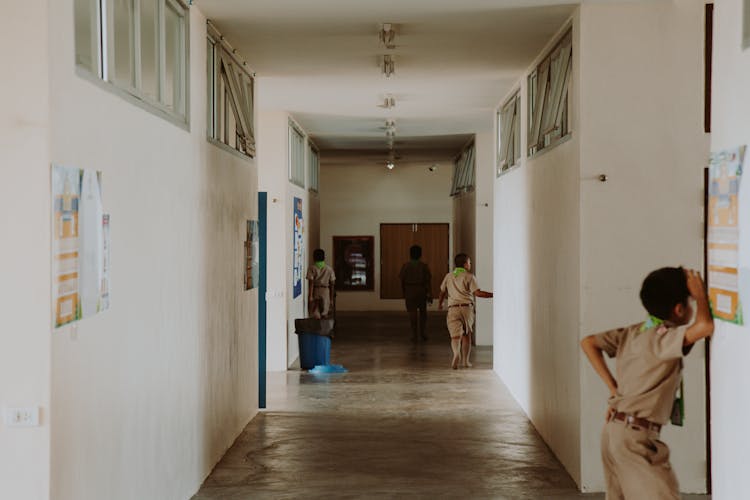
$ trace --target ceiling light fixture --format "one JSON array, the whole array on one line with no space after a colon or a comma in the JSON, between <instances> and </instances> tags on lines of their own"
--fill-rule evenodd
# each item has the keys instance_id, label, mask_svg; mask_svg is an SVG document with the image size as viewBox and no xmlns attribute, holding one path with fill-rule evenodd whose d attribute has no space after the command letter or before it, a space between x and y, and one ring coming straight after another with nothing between
<instances>
[{"instance_id":1,"label":"ceiling light fixture","mask_svg":"<svg viewBox=\"0 0 750 500\"><path fill-rule=\"evenodd\" d=\"M386 167L390 170L393 170L395 166L395 165L394 161L390 160L386 163Z\"/></svg>"},{"instance_id":2,"label":"ceiling light fixture","mask_svg":"<svg viewBox=\"0 0 750 500\"><path fill-rule=\"evenodd\" d=\"M391 55L384 55L382 62L382 71L385 76L389 77L394 74L395 70L395 61Z\"/></svg>"},{"instance_id":3,"label":"ceiling light fixture","mask_svg":"<svg viewBox=\"0 0 750 500\"><path fill-rule=\"evenodd\" d=\"M389 23L383 23L379 32L379 38L381 43L388 49L395 49L394 41L395 37L395 28L393 24Z\"/></svg>"},{"instance_id":4,"label":"ceiling light fixture","mask_svg":"<svg viewBox=\"0 0 750 500\"><path fill-rule=\"evenodd\" d=\"M396 103L395 99L392 95L388 94L384 99L382 104L378 104L378 107L389 109L395 107Z\"/></svg>"}]
</instances>

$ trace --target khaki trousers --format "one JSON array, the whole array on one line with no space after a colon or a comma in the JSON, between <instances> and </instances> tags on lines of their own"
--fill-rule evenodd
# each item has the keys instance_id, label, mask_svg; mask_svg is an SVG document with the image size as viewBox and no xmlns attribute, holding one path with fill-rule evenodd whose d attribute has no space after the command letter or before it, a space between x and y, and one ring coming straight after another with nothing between
<instances>
[{"instance_id":1,"label":"khaki trousers","mask_svg":"<svg viewBox=\"0 0 750 500\"><path fill-rule=\"evenodd\" d=\"M607 489L606 500L680 500L679 488L676 476L669 462L669 447L659 439L659 433L628 424L624 422L611 420L607 422L602 433L601 450Z\"/></svg>"},{"instance_id":2,"label":"khaki trousers","mask_svg":"<svg viewBox=\"0 0 750 500\"><path fill-rule=\"evenodd\" d=\"M322 316L326 316L329 312L330 306L330 293L328 287L315 287L313 291L313 299L317 306L319 312Z\"/></svg>"}]
</instances>

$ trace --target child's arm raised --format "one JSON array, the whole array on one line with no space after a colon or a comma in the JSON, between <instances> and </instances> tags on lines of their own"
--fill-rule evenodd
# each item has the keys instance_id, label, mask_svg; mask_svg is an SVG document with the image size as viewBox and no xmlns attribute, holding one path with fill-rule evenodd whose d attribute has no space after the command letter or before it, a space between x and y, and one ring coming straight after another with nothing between
<instances>
[{"instance_id":1,"label":"child's arm raised","mask_svg":"<svg viewBox=\"0 0 750 500\"><path fill-rule=\"evenodd\" d=\"M709 337L713 334L714 328L713 319L708 302L705 286L699 272L691 269L686 269L687 286L690 293L696 302L696 314L695 321L686 330L683 343L684 346L689 346L703 338Z\"/></svg>"}]
</instances>

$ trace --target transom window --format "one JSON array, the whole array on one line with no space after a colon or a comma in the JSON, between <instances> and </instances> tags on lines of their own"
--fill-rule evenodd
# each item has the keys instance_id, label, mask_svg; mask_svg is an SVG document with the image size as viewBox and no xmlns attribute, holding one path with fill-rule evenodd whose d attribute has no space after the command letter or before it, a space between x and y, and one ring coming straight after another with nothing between
<instances>
[{"instance_id":1,"label":"transom window","mask_svg":"<svg viewBox=\"0 0 750 500\"><path fill-rule=\"evenodd\" d=\"M498 176L502 173L519 164L521 156L520 137L520 112L521 108L520 99L520 94L516 92L502 107L498 113L498 145L497 174Z\"/></svg>"},{"instance_id":2,"label":"transom window","mask_svg":"<svg viewBox=\"0 0 750 500\"><path fill-rule=\"evenodd\" d=\"M207 53L208 63L208 90L209 118L208 137L247 156L254 157L256 152L254 117L254 78L246 68L246 63L234 56L234 50L229 47L213 25L208 23Z\"/></svg>"},{"instance_id":3,"label":"transom window","mask_svg":"<svg viewBox=\"0 0 750 500\"><path fill-rule=\"evenodd\" d=\"M294 184L303 188L305 187L305 156L306 152L305 143L305 137L301 130L299 130L295 124L290 121L289 126L289 180Z\"/></svg>"},{"instance_id":4,"label":"transom window","mask_svg":"<svg viewBox=\"0 0 750 500\"><path fill-rule=\"evenodd\" d=\"M188 100L188 8L181 0L75 0L75 50L77 66L138 100L182 123L188 124Z\"/></svg>"},{"instance_id":5,"label":"transom window","mask_svg":"<svg viewBox=\"0 0 750 500\"><path fill-rule=\"evenodd\" d=\"M532 155L556 143L570 132L568 122L568 96L569 84L572 68L572 31L568 31L532 72L528 77L529 124L528 137L528 154Z\"/></svg>"},{"instance_id":6,"label":"transom window","mask_svg":"<svg viewBox=\"0 0 750 500\"><path fill-rule=\"evenodd\" d=\"M454 166L451 192L451 196L456 196L462 193L474 190L475 184L475 146L473 143L465 148L455 161Z\"/></svg>"},{"instance_id":7,"label":"transom window","mask_svg":"<svg viewBox=\"0 0 750 500\"><path fill-rule=\"evenodd\" d=\"M310 143L308 155L309 159L309 190L315 192L319 191L319 175L320 170L319 161L319 154L315 148Z\"/></svg>"}]
</instances>

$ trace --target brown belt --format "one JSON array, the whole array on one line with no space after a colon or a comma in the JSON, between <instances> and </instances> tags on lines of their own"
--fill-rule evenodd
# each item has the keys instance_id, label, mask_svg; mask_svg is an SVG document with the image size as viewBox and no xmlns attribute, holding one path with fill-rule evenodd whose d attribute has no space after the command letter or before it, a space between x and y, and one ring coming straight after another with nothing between
<instances>
[{"instance_id":1,"label":"brown belt","mask_svg":"<svg viewBox=\"0 0 750 500\"><path fill-rule=\"evenodd\" d=\"M471 303L467 304L458 304L450 305L449 308L452 307L470 307L474 304L470 304Z\"/></svg>"},{"instance_id":2,"label":"brown belt","mask_svg":"<svg viewBox=\"0 0 750 500\"><path fill-rule=\"evenodd\" d=\"M662 426L660 424L649 421L645 419L621 412L617 412L612 416L612 420L621 421L628 425L645 428L645 429L654 431L659 432Z\"/></svg>"}]
</instances>

